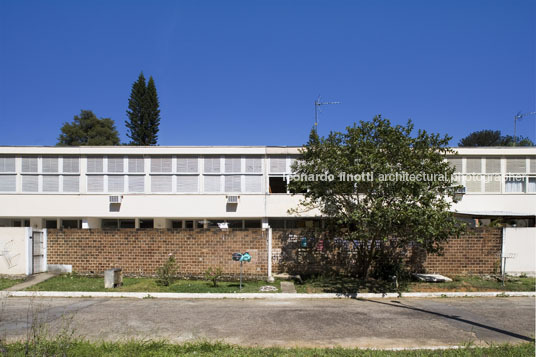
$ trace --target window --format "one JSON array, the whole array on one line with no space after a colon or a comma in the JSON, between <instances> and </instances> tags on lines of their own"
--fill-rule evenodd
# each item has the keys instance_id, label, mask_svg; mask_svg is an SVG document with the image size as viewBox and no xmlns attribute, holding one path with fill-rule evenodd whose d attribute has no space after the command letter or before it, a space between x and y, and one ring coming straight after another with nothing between
<instances>
[{"instance_id":1,"label":"window","mask_svg":"<svg viewBox=\"0 0 536 357\"><path fill-rule=\"evenodd\" d=\"M119 228L135 228L135 220L133 219L123 219L119 220Z\"/></svg>"},{"instance_id":2,"label":"window","mask_svg":"<svg viewBox=\"0 0 536 357\"><path fill-rule=\"evenodd\" d=\"M153 219L141 219L139 220L140 228L143 229L149 229L154 227L154 223Z\"/></svg>"},{"instance_id":3,"label":"window","mask_svg":"<svg viewBox=\"0 0 536 357\"><path fill-rule=\"evenodd\" d=\"M526 171L526 161L524 157L510 157L506 159L506 171L509 173L525 173Z\"/></svg>"},{"instance_id":4,"label":"window","mask_svg":"<svg viewBox=\"0 0 536 357\"><path fill-rule=\"evenodd\" d=\"M249 158L246 158L245 161L246 168L245 172L248 173L261 173L262 171L262 159L257 157L253 157Z\"/></svg>"},{"instance_id":5,"label":"window","mask_svg":"<svg viewBox=\"0 0 536 357\"><path fill-rule=\"evenodd\" d=\"M43 192L59 192L59 176L44 176L42 177L43 183Z\"/></svg>"},{"instance_id":6,"label":"window","mask_svg":"<svg viewBox=\"0 0 536 357\"><path fill-rule=\"evenodd\" d=\"M80 220L62 220L61 222L62 228L67 229L76 229L81 227L80 222Z\"/></svg>"},{"instance_id":7,"label":"window","mask_svg":"<svg viewBox=\"0 0 536 357\"><path fill-rule=\"evenodd\" d=\"M477 158L469 157L467 158L466 159L466 173L481 173L482 171L481 158Z\"/></svg>"},{"instance_id":8,"label":"window","mask_svg":"<svg viewBox=\"0 0 536 357\"><path fill-rule=\"evenodd\" d=\"M286 157L280 156L275 156L270 158L270 173L285 173L286 171Z\"/></svg>"},{"instance_id":9,"label":"window","mask_svg":"<svg viewBox=\"0 0 536 357\"><path fill-rule=\"evenodd\" d=\"M102 173L103 171L103 158L101 157L88 157L87 160L87 172L90 173Z\"/></svg>"},{"instance_id":10,"label":"window","mask_svg":"<svg viewBox=\"0 0 536 357\"><path fill-rule=\"evenodd\" d=\"M87 177L87 191L90 192L104 192L104 176L100 175L93 175Z\"/></svg>"},{"instance_id":11,"label":"window","mask_svg":"<svg viewBox=\"0 0 536 357\"><path fill-rule=\"evenodd\" d=\"M111 173L120 173L124 172L124 161L123 157L108 157L108 172Z\"/></svg>"},{"instance_id":12,"label":"window","mask_svg":"<svg viewBox=\"0 0 536 357\"><path fill-rule=\"evenodd\" d=\"M449 157L447 160L451 166L455 169L455 172L460 173L462 173L462 159L458 157Z\"/></svg>"},{"instance_id":13,"label":"window","mask_svg":"<svg viewBox=\"0 0 536 357\"><path fill-rule=\"evenodd\" d=\"M536 157L531 157L529 160L530 167L530 171L528 172L535 173L536 173Z\"/></svg>"},{"instance_id":14,"label":"window","mask_svg":"<svg viewBox=\"0 0 536 357\"><path fill-rule=\"evenodd\" d=\"M241 158L239 157L226 157L225 160L225 172L228 173L240 173L241 171Z\"/></svg>"},{"instance_id":15,"label":"window","mask_svg":"<svg viewBox=\"0 0 536 357\"><path fill-rule=\"evenodd\" d=\"M221 176L204 176L204 191L207 192L221 192L221 186L220 184L221 180Z\"/></svg>"},{"instance_id":16,"label":"window","mask_svg":"<svg viewBox=\"0 0 536 357\"><path fill-rule=\"evenodd\" d=\"M22 178L22 192L38 192L38 176L36 175L23 175Z\"/></svg>"},{"instance_id":17,"label":"window","mask_svg":"<svg viewBox=\"0 0 536 357\"><path fill-rule=\"evenodd\" d=\"M482 191L481 186L481 176L479 175L469 175L471 176L466 176L466 182L465 187L466 185L467 192L471 192L473 193Z\"/></svg>"},{"instance_id":18,"label":"window","mask_svg":"<svg viewBox=\"0 0 536 357\"><path fill-rule=\"evenodd\" d=\"M79 192L79 176L64 176L63 179L63 192Z\"/></svg>"},{"instance_id":19,"label":"window","mask_svg":"<svg viewBox=\"0 0 536 357\"><path fill-rule=\"evenodd\" d=\"M283 177L269 177L269 192L272 193L287 193L287 183L285 178Z\"/></svg>"},{"instance_id":20,"label":"window","mask_svg":"<svg viewBox=\"0 0 536 357\"><path fill-rule=\"evenodd\" d=\"M42 172L45 173L58 173L58 158L56 157L43 157L42 160Z\"/></svg>"},{"instance_id":21,"label":"window","mask_svg":"<svg viewBox=\"0 0 536 357\"><path fill-rule=\"evenodd\" d=\"M527 192L536 193L536 177L532 177L528 178L528 185Z\"/></svg>"},{"instance_id":22,"label":"window","mask_svg":"<svg viewBox=\"0 0 536 357\"><path fill-rule=\"evenodd\" d=\"M77 157L63 157L63 172L66 173L78 173L79 171L79 158Z\"/></svg>"},{"instance_id":23,"label":"window","mask_svg":"<svg viewBox=\"0 0 536 357\"><path fill-rule=\"evenodd\" d=\"M485 183L484 181L485 188L485 192L493 192L497 193L501 191L501 181L502 179L500 175L485 175Z\"/></svg>"},{"instance_id":24,"label":"window","mask_svg":"<svg viewBox=\"0 0 536 357\"><path fill-rule=\"evenodd\" d=\"M0 175L0 192L15 192L16 190L16 175Z\"/></svg>"},{"instance_id":25,"label":"window","mask_svg":"<svg viewBox=\"0 0 536 357\"><path fill-rule=\"evenodd\" d=\"M46 220L45 223L45 227L48 229L57 229L57 220Z\"/></svg>"},{"instance_id":26,"label":"window","mask_svg":"<svg viewBox=\"0 0 536 357\"><path fill-rule=\"evenodd\" d=\"M117 229L118 227L118 220L116 219L103 219L102 222L101 227L102 225L102 229Z\"/></svg>"},{"instance_id":27,"label":"window","mask_svg":"<svg viewBox=\"0 0 536 357\"><path fill-rule=\"evenodd\" d=\"M263 176L259 175L246 175L245 178L245 192L253 192L251 193L258 192L262 192L262 180Z\"/></svg>"},{"instance_id":28,"label":"window","mask_svg":"<svg viewBox=\"0 0 536 357\"><path fill-rule=\"evenodd\" d=\"M143 173L144 171L144 158L140 156L134 157L136 156L129 156L128 159L128 172L131 173Z\"/></svg>"},{"instance_id":29,"label":"window","mask_svg":"<svg viewBox=\"0 0 536 357\"><path fill-rule=\"evenodd\" d=\"M501 171L501 159L499 158L489 157L487 158L486 159L486 173L500 173Z\"/></svg>"},{"instance_id":30,"label":"window","mask_svg":"<svg viewBox=\"0 0 536 357\"><path fill-rule=\"evenodd\" d=\"M225 192L241 192L241 176L239 175L229 175L225 176Z\"/></svg>"},{"instance_id":31,"label":"window","mask_svg":"<svg viewBox=\"0 0 536 357\"><path fill-rule=\"evenodd\" d=\"M180 173L197 173L198 171L198 158L196 157L177 157L177 172Z\"/></svg>"},{"instance_id":32,"label":"window","mask_svg":"<svg viewBox=\"0 0 536 357\"><path fill-rule=\"evenodd\" d=\"M524 192L525 190L525 178L515 177L507 177L505 181L505 192L512 193L520 192Z\"/></svg>"},{"instance_id":33,"label":"window","mask_svg":"<svg viewBox=\"0 0 536 357\"><path fill-rule=\"evenodd\" d=\"M198 176L196 175L183 176L181 175L182 176L177 176L177 192L183 193L194 192L198 192Z\"/></svg>"},{"instance_id":34,"label":"window","mask_svg":"<svg viewBox=\"0 0 536 357\"><path fill-rule=\"evenodd\" d=\"M22 157L22 172L25 173L37 173L38 171L38 161L37 157Z\"/></svg>"},{"instance_id":35,"label":"window","mask_svg":"<svg viewBox=\"0 0 536 357\"><path fill-rule=\"evenodd\" d=\"M170 157L152 157L151 160L151 172L156 173L168 173L172 172L172 158Z\"/></svg>"},{"instance_id":36,"label":"window","mask_svg":"<svg viewBox=\"0 0 536 357\"><path fill-rule=\"evenodd\" d=\"M108 176L108 192L124 192L124 176L120 175L122 176Z\"/></svg>"},{"instance_id":37,"label":"window","mask_svg":"<svg viewBox=\"0 0 536 357\"><path fill-rule=\"evenodd\" d=\"M143 193L145 190L145 186L144 184L145 180L145 176L134 176L130 175L129 177L128 175L128 191L132 193Z\"/></svg>"},{"instance_id":38,"label":"window","mask_svg":"<svg viewBox=\"0 0 536 357\"><path fill-rule=\"evenodd\" d=\"M168 193L172 192L172 176L165 175L167 176L151 176L151 190L152 192L161 193Z\"/></svg>"},{"instance_id":39,"label":"window","mask_svg":"<svg viewBox=\"0 0 536 357\"><path fill-rule=\"evenodd\" d=\"M220 161L221 161L219 157L205 157L204 160L204 172L207 173L219 173L220 171Z\"/></svg>"},{"instance_id":40,"label":"window","mask_svg":"<svg viewBox=\"0 0 536 357\"><path fill-rule=\"evenodd\" d=\"M0 173L10 173L15 172L15 157L5 156L1 156L0 159Z\"/></svg>"}]
</instances>

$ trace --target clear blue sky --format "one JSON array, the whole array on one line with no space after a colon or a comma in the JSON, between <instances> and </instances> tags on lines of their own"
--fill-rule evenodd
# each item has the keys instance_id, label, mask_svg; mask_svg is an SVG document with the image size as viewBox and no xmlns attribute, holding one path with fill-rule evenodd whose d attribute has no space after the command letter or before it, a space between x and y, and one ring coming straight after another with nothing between
<instances>
[{"instance_id":1,"label":"clear blue sky","mask_svg":"<svg viewBox=\"0 0 536 357\"><path fill-rule=\"evenodd\" d=\"M380 113L398 124L413 118L416 127L453 136L453 144L473 130L496 129L512 135L514 113L536 111L536 0L354 1L277 1L15 1L1 0L0 5L0 145L54 145L62 124L84 109L91 109L100 117L112 117L125 142L125 113L131 86L141 71L155 78L161 104L160 145L302 145L314 121L313 101L320 93L324 99L342 101L341 105L325 107L320 118L320 133L324 135L330 130L341 130L355 121L367 120ZM518 124L518 133L536 140L536 119L533 115Z\"/></svg>"}]
</instances>

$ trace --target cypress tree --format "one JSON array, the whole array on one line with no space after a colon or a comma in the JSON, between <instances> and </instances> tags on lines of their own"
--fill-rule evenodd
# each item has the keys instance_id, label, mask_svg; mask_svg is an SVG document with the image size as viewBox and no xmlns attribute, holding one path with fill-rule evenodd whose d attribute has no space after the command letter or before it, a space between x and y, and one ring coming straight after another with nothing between
<instances>
[{"instance_id":1,"label":"cypress tree","mask_svg":"<svg viewBox=\"0 0 536 357\"><path fill-rule=\"evenodd\" d=\"M146 117L146 123L147 145L157 145L158 133L159 129L160 117L159 102L157 92L153 78L151 76L148 81L144 101L144 106Z\"/></svg>"},{"instance_id":2,"label":"cypress tree","mask_svg":"<svg viewBox=\"0 0 536 357\"><path fill-rule=\"evenodd\" d=\"M139 76L137 81L133 83L129 100L127 114L128 120L124 122L128 130L127 135L131 140L130 145L145 145L145 138L146 136L144 127L144 99L146 91L146 82L142 71Z\"/></svg>"}]
</instances>

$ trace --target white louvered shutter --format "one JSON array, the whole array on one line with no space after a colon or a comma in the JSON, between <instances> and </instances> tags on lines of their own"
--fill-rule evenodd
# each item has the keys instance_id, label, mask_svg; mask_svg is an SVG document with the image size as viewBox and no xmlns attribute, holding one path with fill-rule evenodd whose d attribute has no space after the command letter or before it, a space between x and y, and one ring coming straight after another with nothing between
<instances>
[{"instance_id":1,"label":"white louvered shutter","mask_svg":"<svg viewBox=\"0 0 536 357\"><path fill-rule=\"evenodd\" d=\"M506 168L508 173L525 173L526 171L526 161L525 157L510 157L506 159Z\"/></svg>"},{"instance_id":2,"label":"white louvered shutter","mask_svg":"<svg viewBox=\"0 0 536 357\"><path fill-rule=\"evenodd\" d=\"M9 157L3 156L5 157L0 157L0 172L4 173L15 172L15 157Z\"/></svg>"},{"instance_id":3,"label":"white louvered shutter","mask_svg":"<svg viewBox=\"0 0 536 357\"><path fill-rule=\"evenodd\" d=\"M167 193L172 192L172 176L166 176L168 175L164 176L151 176L151 191L154 192L163 193Z\"/></svg>"},{"instance_id":4,"label":"white louvered shutter","mask_svg":"<svg viewBox=\"0 0 536 357\"><path fill-rule=\"evenodd\" d=\"M240 173L241 171L241 161L242 161L240 157L225 157L225 172L228 173Z\"/></svg>"},{"instance_id":5,"label":"white louvered shutter","mask_svg":"<svg viewBox=\"0 0 536 357\"><path fill-rule=\"evenodd\" d=\"M482 171L481 158L479 157L477 158L470 157L466 158L466 173L481 173Z\"/></svg>"},{"instance_id":6,"label":"white louvered shutter","mask_svg":"<svg viewBox=\"0 0 536 357\"><path fill-rule=\"evenodd\" d=\"M100 175L94 176L96 175L90 175L92 176L87 176L87 191L90 192L104 192L104 176Z\"/></svg>"},{"instance_id":7,"label":"white louvered shutter","mask_svg":"<svg viewBox=\"0 0 536 357\"><path fill-rule=\"evenodd\" d=\"M185 193L189 193L198 192L198 182L199 180L197 175L188 175L186 176L177 176L177 192Z\"/></svg>"},{"instance_id":8,"label":"white louvered shutter","mask_svg":"<svg viewBox=\"0 0 536 357\"><path fill-rule=\"evenodd\" d=\"M121 176L108 176L108 192L120 193L124 192L124 176L120 175Z\"/></svg>"},{"instance_id":9,"label":"white louvered shutter","mask_svg":"<svg viewBox=\"0 0 536 357\"><path fill-rule=\"evenodd\" d=\"M79 171L79 161L80 161L78 157L63 157L63 172L66 173L78 173Z\"/></svg>"},{"instance_id":10,"label":"white louvered shutter","mask_svg":"<svg viewBox=\"0 0 536 357\"><path fill-rule=\"evenodd\" d=\"M79 176L63 176L63 192L73 192L78 193L79 191Z\"/></svg>"},{"instance_id":11,"label":"white louvered shutter","mask_svg":"<svg viewBox=\"0 0 536 357\"><path fill-rule=\"evenodd\" d=\"M225 192L241 192L241 176L239 175L229 175L225 176Z\"/></svg>"},{"instance_id":12,"label":"white louvered shutter","mask_svg":"<svg viewBox=\"0 0 536 357\"><path fill-rule=\"evenodd\" d=\"M144 171L144 158L140 156L137 157L133 156L129 156L128 159L128 172L131 173L143 173Z\"/></svg>"},{"instance_id":13,"label":"white louvered shutter","mask_svg":"<svg viewBox=\"0 0 536 357\"><path fill-rule=\"evenodd\" d=\"M270 157L270 172L273 173L285 173L286 171L286 159L285 157L277 156L273 156L275 157Z\"/></svg>"},{"instance_id":14,"label":"white louvered shutter","mask_svg":"<svg viewBox=\"0 0 536 357\"><path fill-rule=\"evenodd\" d=\"M42 172L45 173L58 173L58 157L43 157L42 160Z\"/></svg>"},{"instance_id":15,"label":"white louvered shutter","mask_svg":"<svg viewBox=\"0 0 536 357\"><path fill-rule=\"evenodd\" d=\"M205 157L204 160L204 172L209 173L218 173L221 171L220 167L221 161L219 157Z\"/></svg>"},{"instance_id":16,"label":"white louvered shutter","mask_svg":"<svg viewBox=\"0 0 536 357\"><path fill-rule=\"evenodd\" d=\"M124 161L123 157L108 157L108 172L113 173L120 173L124 172Z\"/></svg>"},{"instance_id":17,"label":"white louvered shutter","mask_svg":"<svg viewBox=\"0 0 536 357\"><path fill-rule=\"evenodd\" d=\"M16 190L16 176L14 175L0 175L0 192L15 192Z\"/></svg>"},{"instance_id":18,"label":"white louvered shutter","mask_svg":"<svg viewBox=\"0 0 536 357\"><path fill-rule=\"evenodd\" d=\"M486 173L501 173L501 158L489 157L487 158L486 159L486 165L485 163L486 169Z\"/></svg>"},{"instance_id":19,"label":"white louvered shutter","mask_svg":"<svg viewBox=\"0 0 536 357\"><path fill-rule=\"evenodd\" d=\"M454 168L456 173L462 173L462 158L457 157L455 158L448 158L447 160L452 167Z\"/></svg>"},{"instance_id":20,"label":"white louvered shutter","mask_svg":"<svg viewBox=\"0 0 536 357\"><path fill-rule=\"evenodd\" d=\"M261 192L262 190L262 176L258 175L253 175L249 176L245 176L245 192L256 193Z\"/></svg>"},{"instance_id":21,"label":"white louvered shutter","mask_svg":"<svg viewBox=\"0 0 536 357\"><path fill-rule=\"evenodd\" d=\"M59 176L43 176L42 179L43 189L42 187L43 192L59 192Z\"/></svg>"},{"instance_id":22,"label":"white louvered shutter","mask_svg":"<svg viewBox=\"0 0 536 357\"><path fill-rule=\"evenodd\" d=\"M529 163L530 161L530 172L532 173L536 173L536 157L532 157L534 158L530 158Z\"/></svg>"},{"instance_id":23,"label":"white louvered shutter","mask_svg":"<svg viewBox=\"0 0 536 357\"><path fill-rule=\"evenodd\" d=\"M221 176L204 176L204 191L207 192L221 192Z\"/></svg>"},{"instance_id":24,"label":"white louvered shutter","mask_svg":"<svg viewBox=\"0 0 536 357\"><path fill-rule=\"evenodd\" d=\"M25 173L34 173L38 171L38 161L37 157L22 157L22 172Z\"/></svg>"},{"instance_id":25,"label":"white louvered shutter","mask_svg":"<svg viewBox=\"0 0 536 357\"><path fill-rule=\"evenodd\" d=\"M90 173L102 173L103 171L103 157L88 157L87 160L87 172Z\"/></svg>"},{"instance_id":26,"label":"white louvered shutter","mask_svg":"<svg viewBox=\"0 0 536 357\"><path fill-rule=\"evenodd\" d=\"M168 173L172 172L172 158L170 157L152 157L151 160L151 172L156 173Z\"/></svg>"},{"instance_id":27,"label":"white louvered shutter","mask_svg":"<svg viewBox=\"0 0 536 357\"><path fill-rule=\"evenodd\" d=\"M198 171L198 158L196 157L177 157L177 172L182 173L197 173Z\"/></svg>"},{"instance_id":28,"label":"white louvered shutter","mask_svg":"<svg viewBox=\"0 0 536 357\"><path fill-rule=\"evenodd\" d=\"M143 176L138 176L130 175L132 176L128 176L128 182L129 192L136 193L143 193L145 190L145 177Z\"/></svg>"},{"instance_id":29,"label":"white louvered shutter","mask_svg":"<svg viewBox=\"0 0 536 357\"><path fill-rule=\"evenodd\" d=\"M25 192L38 192L38 176L34 175L23 175L22 178L22 191Z\"/></svg>"},{"instance_id":30,"label":"white louvered shutter","mask_svg":"<svg viewBox=\"0 0 536 357\"><path fill-rule=\"evenodd\" d=\"M261 173L262 171L262 159L258 157L253 157L249 158L246 158L245 162L246 168L245 172L248 173Z\"/></svg>"}]
</instances>

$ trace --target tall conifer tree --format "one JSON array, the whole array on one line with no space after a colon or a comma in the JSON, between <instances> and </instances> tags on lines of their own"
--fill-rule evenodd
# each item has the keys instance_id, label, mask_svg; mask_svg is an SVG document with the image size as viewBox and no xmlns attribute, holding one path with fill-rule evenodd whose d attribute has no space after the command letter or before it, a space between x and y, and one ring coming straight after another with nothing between
<instances>
[{"instance_id":1,"label":"tall conifer tree","mask_svg":"<svg viewBox=\"0 0 536 357\"><path fill-rule=\"evenodd\" d=\"M152 76L147 83L143 74L141 72L137 80L133 83L127 111L128 120L125 123L128 130L127 135L131 140L130 144L144 146L157 145L160 117L159 102L155 84Z\"/></svg>"}]
</instances>

